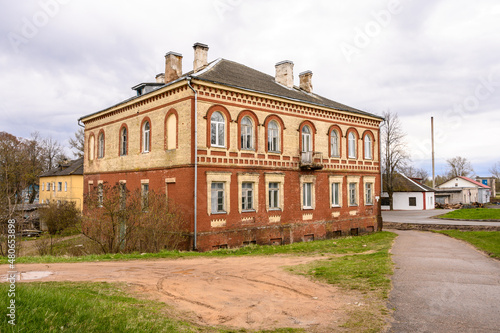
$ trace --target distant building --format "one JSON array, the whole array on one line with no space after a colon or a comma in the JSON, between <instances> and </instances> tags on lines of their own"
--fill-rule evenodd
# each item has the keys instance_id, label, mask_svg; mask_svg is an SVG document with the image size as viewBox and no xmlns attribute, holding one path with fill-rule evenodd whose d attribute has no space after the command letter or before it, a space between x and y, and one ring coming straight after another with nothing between
<instances>
[{"instance_id":1,"label":"distant building","mask_svg":"<svg viewBox=\"0 0 500 333\"><path fill-rule=\"evenodd\" d=\"M41 175L39 182L40 186L39 199L40 203L59 202L70 201L75 202L76 207L81 210L83 206L83 158L60 164L58 167L50 170Z\"/></svg>"},{"instance_id":2,"label":"distant building","mask_svg":"<svg viewBox=\"0 0 500 333\"><path fill-rule=\"evenodd\" d=\"M494 177L478 177L480 176L476 177L476 181L482 183L482 184L490 187L491 194L491 198L495 198L496 196L496 178Z\"/></svg>"},{"instance_id":3,"label":"distant building","mask_svg":"<svg viewBox=\"0 0 500 333\"><path fill-rule=\"evenodd\" d=\"M480 203L484 204L490 202L491 194L491 188L488 186L467 177L457 176L446 181L436 187L436 202L442 204L455 204L459 203L463 204Z\"/></svg>"},{"instance_id":4,"label":"distant building","mask_svg":"<svg viewBox=\"0 0 500 333\"><path fill-rule=\"evenodd\" d=\"M30 203L30 199L33 194L35 194L34 200L33 200L32 204L38 204L39 202L39 185L35 184L34 185L30 185L24 189L23 189L21 193L23 200L24 204L28 204Z\"/></svg>"},{"instance_id":5,"label":"distant building","mask_svg":"<svg viewBox=\"0 0 500 333\"><path fill-rule=\"evenodd\" d=\"M435 208L435 195L434 197L435 190L421 183L416 179L409 178L403 174L396 174L394 178L393 210L430 210ZM381 210L389 210L390 206L389 195L384 183L384 191L381 197Z\"/></svg>"}]
</instances>

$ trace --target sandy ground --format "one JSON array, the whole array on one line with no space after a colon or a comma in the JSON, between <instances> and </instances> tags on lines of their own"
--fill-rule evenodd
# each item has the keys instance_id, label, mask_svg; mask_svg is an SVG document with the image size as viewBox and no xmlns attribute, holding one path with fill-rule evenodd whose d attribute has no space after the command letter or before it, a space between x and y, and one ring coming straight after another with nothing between
<instances>
[{"instance_id":1,"label":"sandy ground","mask_svg":"<svg viewBox=\"0 0 500 333\"><path fill-rule=\"evenodd\" d=\"M308 332L321 332L344 331L338 326L346 321L348 317L346 312L361 301L361 297L346 293L331 285L315 282L306 277L287 273L282 266L297 265L325 258L314 257L267 256L263 257L199 258L167 260L43 264L17 264L16 269L20 274L19 279L24 282L37 281L87 281L126 282L132 290L143 298L158 300L170 305L177 311L179 316L202 325L222 325L233 328L268 329L283 327L305 328ZM8 265L1 265L0 272L3 279L8 270Z\"/></svg>"}]
</instances>

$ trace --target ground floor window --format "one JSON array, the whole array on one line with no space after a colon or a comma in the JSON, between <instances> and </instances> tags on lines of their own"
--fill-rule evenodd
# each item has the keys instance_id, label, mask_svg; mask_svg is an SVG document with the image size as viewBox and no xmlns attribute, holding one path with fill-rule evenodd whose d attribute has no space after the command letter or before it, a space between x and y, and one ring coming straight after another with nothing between
<instances>
[{"instance_id":1,"label":"ground floor window","mask_svg":"<svg viewBox=\"0 0 500 333\"><path fill-rule=\"evenodd\" d=\"M303 183L303 208L310 209L312 208L312 183Z\"/></svg>"},{"instance_id":2,"label":"ground floor window","mask_svg":"<svg viewBox=\"0 0 500 333\"><path fill-rule=\"evenodd\" d=\"M349 183L349 204L350 206L354 206L357 205L357 194L356 187L357 183Z\"/></svg>"},{"instance_id":3,"label":"ground floor window","mask_svg":"<svg viewBox=\"0 0 500 333\"><path fill-rule=\"evenodd\" d=\"M269 209L279 209L280 207L279 194L279 183L275 182L271 182L273 183L269 183L269 191L268 195L269 199Z\"/></svg>"},{"instance_id":4,"label":"ground floor window","mask_svg":"<svg viewBox=\"0 0 500 333\"><path fill-rule=\"evenodd\" d=\"M224 183L222 182L212 182L211 187L211 212L214 213L225 213L225 207L224 202L225 204L224 195Z\"/></svg>"},{"instance_id":5,"label":"ground floor window","mask_svg":"<svg viewBox=\"0 0 500 333\"><path fill-rule=\"evenodd\" d=\"M365 183L365 205L373 205L373 199L372 192L373 184L371 183Z\"/></svg>"},{"instance_id":6,"label":"ground floor window","mask_svg":"<svg viewBox=\"0 0 500 333\"><path fill-rule=\"evenodd\" d=\"M253 183L249 182L246 182L242 183L242 209L243 211L247 210L253 210Z\"/></svg>"},{"instance_id":7,"label":"ground floor window","mask_svg":"<svg viewBox=\"0 0 500 333\"><path fill-rule=\"evenodd\" d=\"M409 206L416 206L416 197L409 197Z\"/></svg>"}]
</instances>

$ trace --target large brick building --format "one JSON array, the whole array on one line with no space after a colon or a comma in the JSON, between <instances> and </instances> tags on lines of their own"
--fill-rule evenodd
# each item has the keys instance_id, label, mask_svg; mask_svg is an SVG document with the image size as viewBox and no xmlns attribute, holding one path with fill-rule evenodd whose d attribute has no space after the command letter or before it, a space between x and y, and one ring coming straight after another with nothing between
<instances>
[{"instance_id":1,"label":"large brick building","mask_svg":"<svg viewBox=\"0 0 500 333\"><path fill-rule=\"evenodd\" d=\"M293 62L285 61L276 64L276 76L271 76L238 63L223 59L207 62L208 46L196 42L193 70L182 74L182 55L172 52L166 54L165 73L158 74L154 83L143 83L133 87L138 95L116 105L81 118L85 128L85 192L100 183L123 184L129 189L165 191L166 195L184 210L190 221L191 247L204 250L222 247L233 247L251 243L266 244L281 244L377 230L378 200L380 189L379 125L381 117L349 107L313 93L310 70L299 74L300 87L293 86Z\"/></svg>"}]
</instances>

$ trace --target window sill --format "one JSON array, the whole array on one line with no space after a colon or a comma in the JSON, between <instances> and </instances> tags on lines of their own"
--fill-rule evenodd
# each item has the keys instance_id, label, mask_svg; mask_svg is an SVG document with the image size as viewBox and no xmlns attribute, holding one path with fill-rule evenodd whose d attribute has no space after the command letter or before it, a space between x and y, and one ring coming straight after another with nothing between
<instances>
[{"instance_id":1,"label":"window sill","mask_svg":"<svg viewBox=\"0 0 500 333\"><path fill-rule=\"evenodd\" d=\"M281 155L281 152L279 151L267 151L268 154L279 155Z\"/></svg>"},{"instance_id":2,"label":"window sill","mask_svg":"<svg viewBox=\"0 0 500 333\"><path fill-rule=\"evenodd\" d=\"M281 208L268 208L268 211L279 212L283 211L282 210Z\"/></svg>"},{"instance_id":3,"label":"window sill","mask_svg":"<svg viewBox=\"0 0 500 333\"><path fill-rule=\"evenodd\" d=\"M373 203L366 203L365 206L373 206Z\"/></svg>"},{"instance_id":4,"label":"window sill","mask_svg":"<svg viewBox=\"0 0 500 333\"><path fill-rule=\"evenodd\" d=\"M302 207L302 210L314 210L314 208L312 207Z\"/></svg>"},{"instance_id":5,"label":"window sill","mask_svg":"<svg viewBox=\"0 0 500 333\"><path fill-rule=\"evenodd\" d=\"M223 215L228 213L224 211L222 212L211 212L211 215Z\"/></svg>"},{"instance_id":6,"label":"window sill","mask_svg":"<svg viewBox=\"0 0 500 333\"><path fill-rule=\"evenodd\" d=\"M331 205L331 208L341 208L341 206L339 205Z\"/></svg>"},{"instance_id":7,"label":"window sill","mask_svg":"<svg viewBox=\"0 0 500 333\"><path fill-rule=\"evenodd\" d=\"M357 204L349 204L349 207L356 207L359 205Z\"/></svg>"},{"instance_id":8,"label":"window sill","mask_svg":"<svg viewBox=\"0 0 500 333\"><path fill-rule=\"evenodd\" d=\"M257 211L254 209L245 209L247 210L243 210L240 212L245 213L254 213Z\"/></svg>"}]
</instances>

